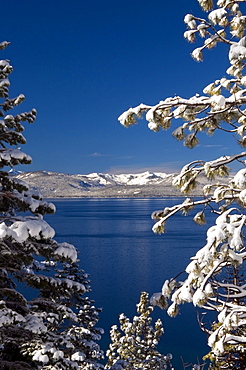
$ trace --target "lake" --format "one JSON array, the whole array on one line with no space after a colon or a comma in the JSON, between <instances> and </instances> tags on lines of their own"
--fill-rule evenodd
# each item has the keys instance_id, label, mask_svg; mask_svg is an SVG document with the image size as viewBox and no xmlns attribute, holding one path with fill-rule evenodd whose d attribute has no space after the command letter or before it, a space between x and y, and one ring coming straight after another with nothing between
<instances>
[{"instance_id":1,"label":"lake","mask_svg":"<svg viewBox=\"0 0 246 370\"><path fill-rule=\"evenodd\" d=\"M118 315L123 312L131 319L136 313L136 305L139 301L140 291L146 291L151 295L155 292L160 291L164 280L176 276L189 262L189 258L195 254L197 250L205 244L207 226L197 226L192 219L192 213L187 218L180 213L171 218L167 224L167 232L163 235L155 235L151 230L153 222L150 217L152 211L182 202L182 198L140 199L87 199L52 199L51 201L56 205L57 211L55 215L48 215L44 217L56 231L55 239L60 242L66 241L75 245L79 251L80 265L90 276L92 290L90 297L94 299L96 307L103 307L98 326L104 328L105 333L100 343L101 348L106 350L109 342L109 331L111 326L118 323ZM192 305L186 304L181 307L180 314L175 318L169 318L165 311L156 308L153 316L156 320L159 316L163 323L165 331L158 348L162 354L172 353L174 357L173 364L178 370L182 368L180 357L186 362L195 362L209 351L206 342L206 335L200 331L196 318L196 311ZM207 223L212 224L212 214Z\"/></svg>"}]
</instances>

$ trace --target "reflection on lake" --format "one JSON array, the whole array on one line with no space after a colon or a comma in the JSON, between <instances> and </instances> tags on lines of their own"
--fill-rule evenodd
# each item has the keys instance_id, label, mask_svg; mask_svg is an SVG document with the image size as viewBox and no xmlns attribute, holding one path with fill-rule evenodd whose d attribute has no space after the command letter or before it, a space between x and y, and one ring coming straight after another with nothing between
<instances>
[{"instance_id":1,"label":"reflection on lake","mask_svg":"<svg viewBox=\"0 0 246 370\"><path fill-rule=\"evenodd\" d=\"M81 267L90 275L92 290L91 296L95 301L95 306L103 308L99 324L106 332L100 344L105 351L109 341L109 330L111 326L118 323L118 315L123 312L131 318L136 314L136 307L141 291L147 291L151 295L160 290L165 279L176 276L178 272L183 271L189 260L205 242L207 226L197 226L192 220L192 216L184 217L179 213L167 222L167 233L161 236L153 234L151 230L153 223L150 217L152 211L182 202L182 198L167 198L157 199L88 199L52 200L57 208L56 215L48 215L44 217L56 231L56 240L70 242L76 246L80 254ZM172 364L181 369L180 355L187 362L191 361L196 362L197 355L201 358L207 352L206 337L198 328L195 309L187 304L181 307L181 315L174 319L168 317L166 313L157 308L154 313L155 320L159 316L163 322L165 331L158 349L164 354L170 352L176 357Z\"/></svg>"}]
</instances>

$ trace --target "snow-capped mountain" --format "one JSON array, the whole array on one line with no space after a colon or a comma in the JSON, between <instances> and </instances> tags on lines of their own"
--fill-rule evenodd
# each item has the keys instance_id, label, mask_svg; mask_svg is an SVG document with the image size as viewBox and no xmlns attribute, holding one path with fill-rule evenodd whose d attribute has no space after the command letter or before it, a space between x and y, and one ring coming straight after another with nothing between
<instances>
[{"instance_id":1,"label":"snow-capped mountain","mask_svg":"<svg viewBox=\"0 0 246 370\"><path fill-rule=\"evenodd\" d=\"M176 195L180 195L179 191L172 187L172 180L175 174L157 173L146 172L138 174L122 174L118 175L112 174L93 173L86 175L78 174L74 175L45 171L38 171L34 172L24 172L14 175L19 179L25 181L30 187L39 189L43 196L48 198L65 197L152 197ZM197 194L200 193L199 188Z\"/></svg>"},{"instance_id":2,"label":"snow-capped mountain","mask_svg":"<svg viewBox=\"0 0 246 370\"><path fill-rule=\"evenodd\" d=\"M116 175L112 174L92 173L88 175L76 175L79 176L85 176L88 180L88 182L92 181L96 186L96 184L103 185L130 185L128 186L135 185L139 185L158 184L168 179L170 180L174 176L163 173L151 173L148 171L143 173L137 174L124 174Z\"/></svg>"}]
</instances>

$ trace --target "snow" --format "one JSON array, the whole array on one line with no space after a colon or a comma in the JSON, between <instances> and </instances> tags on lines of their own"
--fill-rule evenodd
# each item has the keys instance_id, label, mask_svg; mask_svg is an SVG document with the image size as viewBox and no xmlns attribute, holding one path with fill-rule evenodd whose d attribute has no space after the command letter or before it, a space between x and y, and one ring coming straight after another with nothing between
<instances>
[{"instance_id":1,"label":"snow","mask_svg":"<svg viewBox=\"0 0 246 370\"><path fill-rule=\"evenodd\" d=\"M25 99L25 98L24 94L21 94L17 97L16 98L14 102L14 105L18 105L24 101Z\"/></svg>"},{"instance_id":2,"label":"snow","mask_svg":"<svg viewBox=\"0 0 246 370\"><path fill-rule=\"evenodd\" d=\"M36 351L35 352L35 353L32 358L34 361L43 362L41 363L45 364L49 362L49 357L47 355L43 354L43 350L38 350Z\"/></svg>"},{"instance_id":3,"label":"snow","mask_svg":"<svg viewBox=\"0 0 246 370\"><path fill-rule=\"evenodd\" d=\"M60 350L58 350L54 352L53 357L56 361L57 360L64 357L64 352Z\"/></svg>"},{"instance_id":4,"label":"snow","mask_svg":"<svg viewBox=\"0 0 246 370\"><path fill-rule=\"evenodd\" d=\"M179 298L181 301L188 302L192 302L192 296L191 287L188 281L187 280L180 290L179 294Z\"/></svg>"},{"instance_id":5,"label":"snow","mask_svg":"<svg viewBox=\"0 0 246 370\"><path fill-rule=\"evenodd\" d=\"M246 47L241 45L237 43L230 45L229 58L229 59L231 63L232 64L236 63L239 60L243 61L246 57Z\"/></svg>"},{"instance_id":6,"label":"snow","mask_svg":"<svg viewBox=\"0 0 246 370\"><path fill-rule=\"evenodd\" d=\"M22 222L16 222L10 226L10 229L14 231L17 235L16 241L17 239L20 243L21 242L25 241L28 237L32 237L38 239L38 240L43 239L50 239L54 237L55 233L54 229L45 221L40 219L38 220L30 220Z\"/></svg>"},{"instance_id":7,"label":"snow","mask_svg":"<svg viewBox=\"0 0 246 370\"><path fill-rule=\"evenodd\" d=\"M47 327L48 326L44 325L42 317L38 316L30 314L25 317L26 321L23 326L24 326L25 329L37 334L46 333L47 331Z\"/></svg>"},{"instance_id":8,"label":"snow","mask_svg":"<svg viewBox=\"0 0 246 370\"><path fill-rule=\"evenodd\" d=\"M14 222L9 228L3 221L0 225L0 238L2 239L6 237L10 237L14 239L20 243L25 242L29 237L33 237L39 240L42 239L50 239L54 237L55 233L54 229L50 227L50 225L45 221L41 219L33 219L35 220L30 220L18 221Z\"/></svg>"},{"instance_id":9,"label":"snow","mask_svg":"<svg viewBox=\"0 0 246 370\"><path fill-rule=\"evenodd\" d=\"M164 180L169 178L173 175L157 172L159 173L154 173L147 171L142 173L136 174L120 174L118 175L110 174L92 173L84 176L90 180L94 182L94 184L105 185L113 184L118 185L145 185L153 183L160 183Z\"/></svg>"},{"instance_id":10,"label":"snow","mask_svg":"<svg viewBox=\"0 0 246 370\"><path fill-rule=\"evenodd\" d=\"M209 282L205 287L205 292L206 296L212 296L213 294L213 289L211 284Z\"/></svg>"},{"instance_id":11,"label":"snow","mask_svg":"<svg viewBox=\"0 0 246 370\"><path fill-rule=\"evenodd\" d=\"M84 353L80 352L76 352L71 356L71 360L74 361L80 361L80 362L84 360L86 356L85 355Z\"/></svg>"},{"instance_id":12,"label":"snow","mask_svg":"<svg viewBox=\"0 0 246 370\"><path fill-rule=\"evenodd\" d=\"M189 30L185 32L184 33L184 37L188 39L187 40L190 42L193 42L194 41L195 33L196 35L196 30Z\"/></svg>"},{"instance_id":13,"label":"snow","mask_svg":"<svg viewBox=\"0 0 246 370\"><path fill-rule=\"evenodd\" d=\"M84 293L86 290L85 286L82 284L72 280L68 279L61 279L60 282L65 283L67 287L67 288L72 289L76 289L76 290Z\"/></svg>"},{"instance_id":14,"label":"snow","mask_svg":"<svg viewBox=\"0 0 246 370\"><path fill-rule=\"evenodd\" d=\"M227 314L227 308L225 308L219 313L218 318L218 322L223 323L225 318Z\"/></svg>"},{"instance_id":15,"label":"snow","mask_svg":"<svg viewBox=\"0 0 246 370\"><path fill-rule=\"evenodd\" d=\"M3 50L11 43L7 41L2 41L0 44L0 49ZM0 61L3 62L4 62L4 60Z\"/></svg>"},{"instance_id":16,"label":"snow","mask_svg":"<svg viewBox=\"0 0 246 370\"><path fill-rule=\"evenodd\" d=\"M202 289L198 288L194 294L193 297L193 302L194 306L197 306L202 307L204 303L205 300L206 302L206 296L204 292L203 293Z\"/></svg>"},{"instance_id":17,"label":"snow","mask_svg":"<svg viewBox=\"0 0 246 370\"><path fill-rule=\"evenodd\" d=\"M211 104L215 110L220 110L225 108L226 100L226 98L222 95L213 95L210 99Z\"/></svg>"},{"instance_id":18,"label":"snow","mask_svg":"<svg viewBox=\"0 0 246 370\"><path fill-rule=\"evenodd\" d=\"M225 352L224 351L223 339L219 339L221 340L217 341L213 349L214 354L217 355L221 355Z\"/></svg>"},{"instance_id":19,"label":"snow","mask_svg":"<svg viewBox=\"0 0 246 370\"><path fill-rule=\"evenodd\" d=\"M243 189L245 188L246 182L246 169L244 168L240 170L239 170L235 176L234 177L232 181L232 182L236 188Z\"/></svg>"},{"instance_id":20,"label":"snow","mask_svg":"<svg viewBox=\"0 0 246 370\"><path fill-rule=\"evenodd\" d=\"M128 125L133 125L131 124L135 123L135 116L139 116L141 113L141 111L143 111L149 108L149 107L144 104L140 104L140 105L134 108L130 108L127 112L123 112L122 115L119 116L119 119L120 123L124 124L126 120L128 121ZM130 120L128 119L131 118Z\"/></svg>"},{"instance_id":21,"label":"snow","mask_svg":"<svg viewBox=\"0 0 246 370\"><path fill-rule=\"evenodd\" d=\"M162 295L169 298L171 293L170 283L169 280L165 280L165 281L162 287Z\"/></svg>"},{"instance_id":22,"label":"snow","mask_svg":"<svg viewBox=\"0 0 246 370\"><path fill-rule=\"evenodd\" d=\"M202 48L197 48L193 50L191 54L192 57L197 61L202 61L203 59L202 52Z\"/></svg>"},{"instance_id":23,"label":"snow","mask_svg":"<svg viewBox=\"0 0 246 370\"><path fill-rule=\"evenodd\" d=\"M242 203L246 204L246 189L242 190L239 194L239 199Z\"/></svg>"},{"instance_id":24,"label":"snow","mask_svg":"<svg viewBox=\"0 0 246 370\"><path fill-rule=\"evenodd\" d=\"M0 222L0 239L4 239L6 237L12 237L14 239L16 234L11 230L9 228L3 221L1 224Z\"/></svg>"},{"instance_id":25,"label":"snow","mask_svg":"<svg viewBox=\"0 0 246 370\"><path fill-rule=\"evenodd\" d=\"M8 308L6 308L4 301L1 301L1 305L3 304L5 307L1 307L0 323L0 327L3 326L10 325L16 323L24 322L25 320L23 316L12 310Z\"/></svg>"},{"instance_id":26,"label":"snow","mask_svg":"<svg viewBox=\"0 0 246 370\"><path fill-rule=\"evenodd\" d=\"M221 21L227 14L227 11L223 8L220 9L216 9L210 12L208 16L209 20L214 24L218 23L219 25Z\"/></svg>"},{"instance_id":27,"label":"snow","mask_svg":"<svg viewBox=\"0 0 246 370\"><path fill-rule=\"evenodd\" d=\"M12 159L14 159L20 161L27 160L25 161L31 162L32 160L32 158L28 155L22 152L18 149L1 149L0 154L0 161L1 159L10 163Z\"/></svg>"},{"instance_id":28,"label":"snow","mask_svg":"<svg viewBox=\"0 0 246 370\"><path fill-rule=\"evenodd\" d=\"M77 260L77 253L76 248L72 245L66 242L62 242L64 243L60 243L58 247L54 253L55 255L59 255L65 258L69 258L72 262L76 262Z\"/></svg>"},{"instance_id":29,"label":"snow","mask_svg":"<svg viewBox=\"0 0 246 370\"><path fill-rule=\"evenodd\" d=\"M179 312L178 307L176 303L172 303L169 307L167 311L168 315L171 317L175 317L177 316Z\"/></svg>"},{"instance_id":30,"label":"snow","mask_svg":"<svg viewBox=\"0 0 246 370\"><path fill-rule=\"evenodd\" d=\"M186 14L184 18L184 23L188 24L190 22L194 19L194 16L191 14Z\"/></svg>"},{"instance_id":31,"label":"snow","mask_svg":"<svg viewBox=\"0 0 246 370\"><path fill-rule=\"evenodd\" d=\"M151 296L150 300L150 304L154 306L158 306L160 298L161 298L162 294L161 292L157 292L159 293L155 293Z\"/></svg>"},{"instance_id":32,"label":"snow","mask_svg":"<svg viewBox=\"0 0 246 370\"><path fill-rule=\"evenodd\" d=\"M241 206L223 211L229 207L230 202L239 199L246 205L246 169L241 169L230 182L229 186L218 183L212 185L215 193L208 200L209 205L211 201L216 203L214 212L221 215L216 219L216 224L208 229L206 245L198 251L186 269L189 276L184 282L178 282L176 286L170 289L173 293L171 297L172 303L168 310L168 315L175 317L178 313L178 305L185 302L193 302L194 306L204 307L219 312L221 326L212 327L213 334L208 339L214 355L225 355L225 344L245 343L246 339L238 328L246 323L245 314L233 312L227 313L225 307L230 311L239 304L235 299L245 297L245 287L238 286L237 282L229 284L213 277L218 274L227 266L237 266L243 263L246 255L243 239L243 228L246 223L246 216L241 214ZM212 10L216 5L212 0L198 0L204 11L209 11L208 18L212 24L222 26L219 30L208 22L204 23L204 19L194 18L192 14L187 14L184 20L189 30L183 35L190 41L194 41L195 33L199 31L196 23L202 23L200 37L206 36L203 46L192 51L192 56L196 61L201 61L203 57L202 53L205 48L212 48L219 40L230 45L229 56L231 66L226 72L235 77L229 80L225 78L215 81L202 91L210 97L192 97L188 99L183 99L177 96L168 99L156 105L147 108L146 118L150 130L158 131L161 126L162 119L182 119L186 122L182 125L182 129L190 130L193 135L208 128L208 133L213 133L217 128L217 122L229 122L231 126L227 131L233 133L238 132L242 137L239 143L244 146L246 138L245 131L246 123L244 107L246 100L246 90L242 85L246 85L246 76L241 79L246 58L246 37L242 37L245 29L246 17L241 17L238 2L218 0L217 5L221 8ZM222 168L220 176L227 175L227 171L219 166L231 162L237 158L232 156L223 158L207 163L195 161L187 169L195 179L201 168L208 177L212 175L213 169ZM119 119L122 125L127 126L137 123L135 113L139 107L130 109L122 114ZM163 232L164 224L168 217L157 211L154 218L161 219L154 225L152 230L157 233ZM169 282L166 281L162 289L162 293L157 293L151 297L153 303L158 304L162 296L170 297ZM182 172L174 180L174 185L179 185L182 191L188 185L188 173ZM226 97L222 94L223 88L227 88ZM233 42L235 37L241 38L239 42ZM183 135L178 136L172 135L183 141ZM128 178L128 184L134 181L134 178ZM225 294L220 292L220 287L224 288ZM239 336L227 332L231 330ZM208 27L209 32L204 31ZM241 129L236 130L242 124ZM229 350L233 353L234 348ZM183 186L182 181L186 182Z\"/></svg>"},{"instance_id":33,"label":"snow","mask_svg":"<svg viewBox=\"0 0 246 370\"><path fill-rule=\"evenodd\" d=\"M155 123L151 121L148 123L148 127L150 130L157 131L158 129L158 125ZM147 120L147 117L146 118Z\"/></svg>"},{"instance_id":34,"label":"snow","mask_svg":"<svg viewBox=\"0 0 246 370\"><path fill-rule=\"evenodd\" d=\"M0 60L0 67L5 67L10 65L8 61L6 60ZM1 42L0 44L1 46Z\"/></svg>"},{"instance_id":35,"label":"snow","mask_svg":"<svg viewBox=\"0 0 246 370\"><path fill-rule=\"evenodd\" d=\"M10 82L7 78L5 79L1 79L0 82L0 88L7 86L10 86Z\"/></svg>"}]
</instances>

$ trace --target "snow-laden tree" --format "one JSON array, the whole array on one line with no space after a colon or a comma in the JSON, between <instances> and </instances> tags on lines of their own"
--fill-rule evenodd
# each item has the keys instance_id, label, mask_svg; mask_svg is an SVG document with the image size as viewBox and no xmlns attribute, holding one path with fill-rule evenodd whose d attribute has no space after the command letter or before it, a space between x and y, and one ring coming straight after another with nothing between
<instances>
[{"instance_id":1,"label":"snow-laden tree","mask_svg":"<svg viewBox=\"0 0 246 370\"><path fill-rule=\"evenodd\" d=\"M110 333L111 341L107 353L108 361L105 367L106 369L115 370L121 370L125 369L129 370L138 369L153 369L160 370L171 369L172 366L170 362L172 358L172 354L163 355L158 352L157 347L159 341L164 331L161 320L159 319L155 322L154 327L151 324L152 320L151 315L153 311L153 306L150 305L147 292L141 292L140 301L137 305L137 311L138 315L134 316L132 322L123 314L119 315L120 329L118 329L117 325L112 326Z\"/></svg>"},{"instance_id":2,"label":"snow-laden tree","mask_svg":"<svg viewBox=\"0 0 246 370\"><path fill-rule=\"evenodd\" d=\"M183 167L180 173L174 179L173 184L185 195L195 188L200 174L204 174L211 182L203 188L203 199L195 199L187 196L182 203L153 213L152 217L156 222L153 227L153 231L160 234L165 231L165 225L169 218L180 211L185 213L197 206L201 207L194 219L199 225L206 222L205 214L212 211L218 214L215 224L207 230L207 239L205 245L194 255L186 269L187 277L180 281L176 279L166 280L160 293L156 293L150 301L162 307L168 307L168 314L173 317L178 314L180 304L191 301L194 306L213 311L217 318L209 330L208 344L212 348L208 356L214 363L214 368L239 369L246 369L246 280L242 275L246 257L245 239L243 235L246 219L245 211L246 205L246 151L240 151L236 154L231 153L208 162L202 160L195 160ZM246 16L241 11L246 9L245 0L197 0L201 7L208 14L203 17L187 14L184 19L187 29L183 35L189 42L194 42L197 38L201 38L200 46L194 49L191 55L197 61L203 61L203 50L212 48L221 42L227 46L228 59L228 69L217 79L204 88L201 95L196 94L188 99L177 96L166 98L153 106L144 104L129 109L119 117L120 123L126 127L136 124L139 117L145 116L149 128L154 131L165 130L177 122L183 121L182 125L174 127L172 134L177 140L182 141L186 147L192 148L199 143L198 136L204 132L210 135L221 130L225 132L242 147L246 147L246 77L245 73L246 51L246 38L245 34ZM222 179L230 174L228 165L236 161L241 169L227 181Z\"/></svg>"},{"instance_id":3,"label":"snow-laden tree","mask_svg":"<svg viewBox=\"0 0 246 370\"><path fill-rule=\"evenodd\" d=\"M53 239L55 232L43 218L44 214L56 212L54 205L43 200L40 193L29 188L27 184L11 176L10 169L19 164L26 164L31 163L31 157L20 150L19 146L25 143L23 122L33 123L36 117L36 109L24 113L10 114L25 98L22 94L14 98L9 99L9 75L13 69L8 60L0 60L0 67L0 183L0 334L0 369L50 369L54 370L71 369L100 369L104 367L97 362L104 356L98 344L102 330L95 327L98 320L99 310L95 308L92 301L83 294L90 291L88 276L78 268L78 259L76 247L65 242L59 243ZM1 42L0 49L4 49L9 43Z\"/></svg>"}]
</instances>

